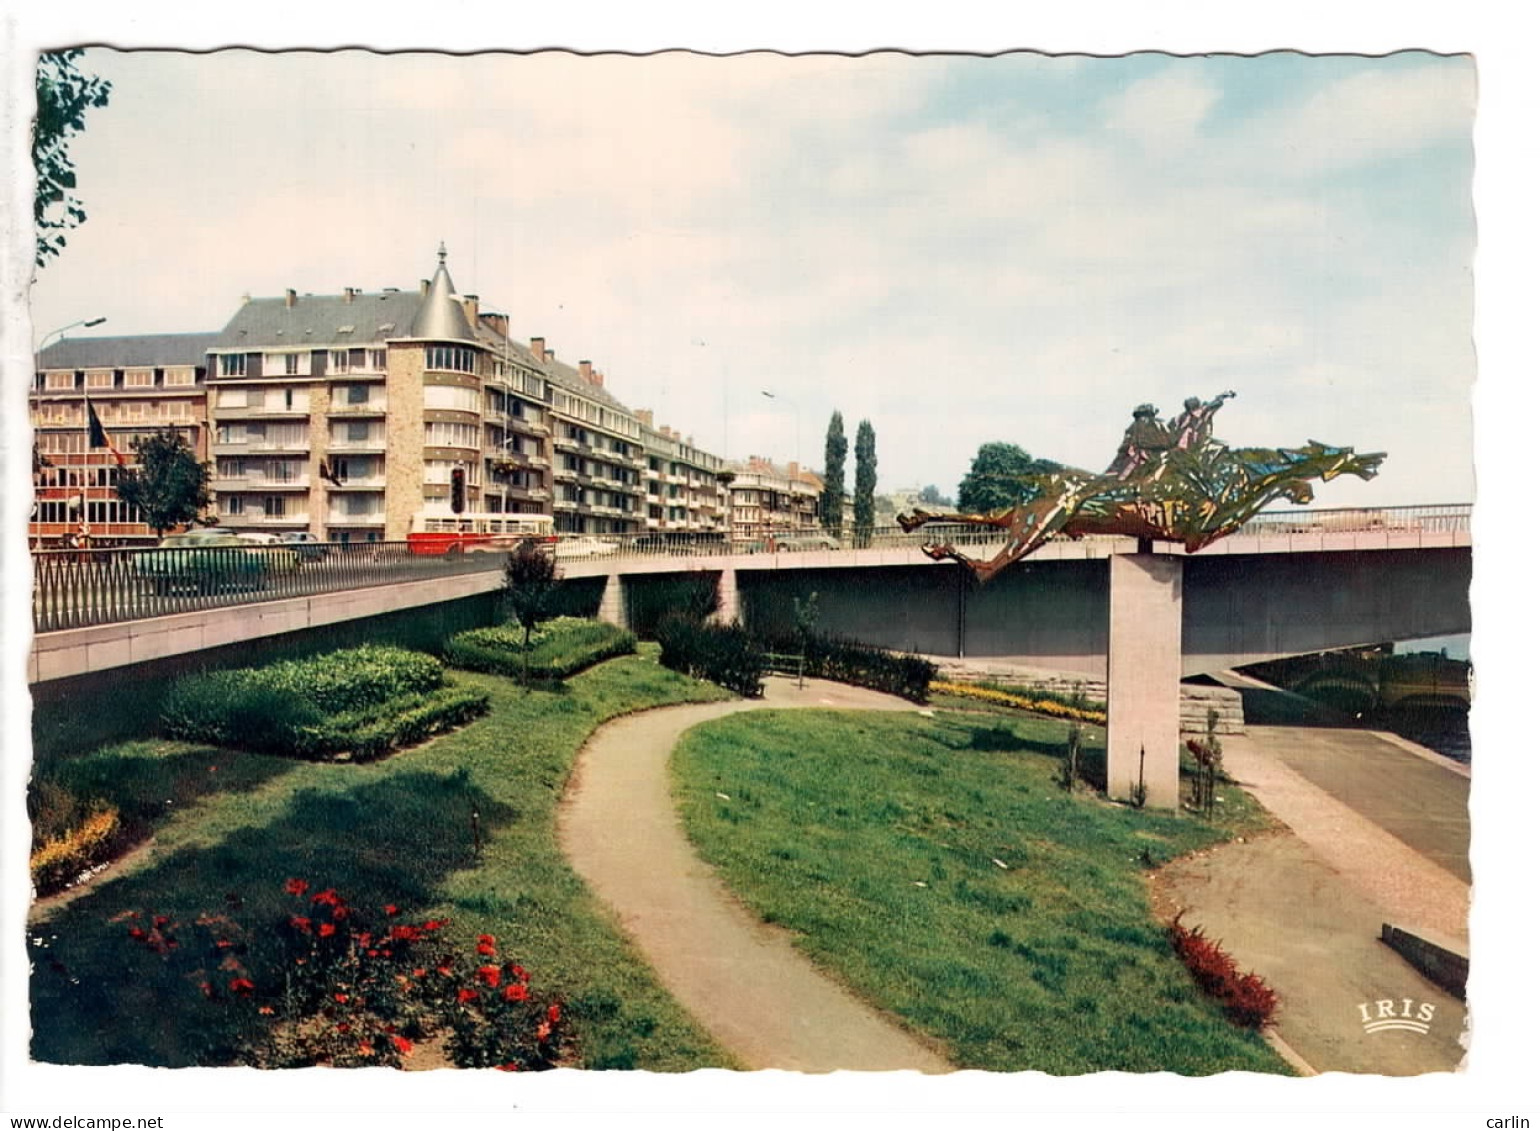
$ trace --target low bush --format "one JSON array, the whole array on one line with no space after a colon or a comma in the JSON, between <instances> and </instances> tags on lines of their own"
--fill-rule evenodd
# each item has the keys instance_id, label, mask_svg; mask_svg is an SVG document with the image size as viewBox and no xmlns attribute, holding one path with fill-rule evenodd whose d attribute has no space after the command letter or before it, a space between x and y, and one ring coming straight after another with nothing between
<instances>
[{"instance_id":1,"label":"low bush","mask_svg":"<svg viewBox=\"0 0 1540 1131\"><path fill-rule=\"evenodd\" d=\"M518 678L546 681L563 680L607 659L636 652L636 636L616 626L593 620L565 617L552 620L531 635L528 652L523 647L523 627L513 624L476 629L454 635L443 650L447 661L454 667Z\"/></svg>"},{"instance_id":2,"label":"low bush","mask_svg":"<svg viewBox=\"0 0 1540 1131\"><path fill-rule=\"evenodd\" d=\"M348 754L357 759L376 758L390 749L476 717L487 709L487 694L446 686L443 665L433 657L396 648L367 646L296 661L282 661L259 668L200 673L179 680L168 694L161 722L170 737L312 759Z\"/></svg>"},{"instance_id":3,"label":"low bush","mask_svg":"<svg viewBox=\"0 0 1540 1131\"><path fill-rule=\"evenodd\" d=\"M934 680L930 686L933 691L1017 709L1049 717L1106 725L1106 709L1089 706L1074 706L1060 696L1037 697L1004 691L978 684L968 684Z\"/></svg>"},{"instance_id":4,"label":"low bush","mask_svg":"<svg viewBox=\"0 0 1540 1131\"><path fill-rule=\"evenodd\" d=\"M865 687L899 696L920 703L925 703L937 670L933 663L916 656L898 654L876 647L821 635L802 636L792 635L765 637L760 641L769 652L805 656L804 675Z\"/></svg>"},{"instance_id":5,"label":"low bush","mask_svg":"<svg viewBox=\"0 0 1540 1131\"><path fill-rule=\"evenodd\" d=\"M32 851L29 862L32 883L40 897L62 889L113 853L123 831L117 809L98 803L72 828L47 839Z\"/></svg>"},{"instance_id":6,"label":"low bush","mask_svg":"<svg viewBox=\"0 0 1540 1131\"><path fill-rule=\"evenodd\" d=\"M1277 1006L1277 994L1255 973L1241 974L1233 958L1216 942L1205 936L1200 928L1188 928L1182 925L1179 916L1169 929L1174 950L1191 972L1200 989L1217 999L1230 1019L1242 1028L1259 1029L1270 1023Z\"/></svg>"},{"instance_id":7,"label":"low bush","mask_svg":"<svg viewBox=\"0 0 1540 1131\"><path fill-rule=\"evenodd\" d=\"M766 669L764 651L741 625L702 625L686 615L666 617L658 626L657 635L661 648L660 661L664 666L696 678L708 680L748 698L757 698L763 694L763 677Z\"/></svg>"}]
</instances>

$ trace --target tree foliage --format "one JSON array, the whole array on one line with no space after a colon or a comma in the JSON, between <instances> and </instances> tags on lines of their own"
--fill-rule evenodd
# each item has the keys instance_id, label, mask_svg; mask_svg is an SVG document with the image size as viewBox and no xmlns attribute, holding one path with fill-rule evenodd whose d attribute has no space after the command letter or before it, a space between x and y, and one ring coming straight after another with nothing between
<instances>
[{"instance_id":1,"label":"tree foliage","mask_svg":"<svg viewBox=\"0 0 1540 1131\"><path fill-rule=\"evenodd\" d=\"M1023 477L1043 474L1059 469L1060 465L1052 461L1034 458L1015 443L991 442L980 446L969 471L958 486L958 509L969 512L991 512L1008 508L1034 497L1036 491L1021 481Z\"/></svg>"},{"instance_id":2,"label":"tree foliage","mask_svg":"<svg viewBox=\"0 0 1540 1131\"><path fill-rule=\"evenodd\" d=\"M524 649L527 657L531 632L544 621L550 619L554 611L554 600L560 580L554 556L548 547L532 539L524 539L510 552L505 564L503 594L511 615L524 628Z\"/></svg>"},{"instance_id":3,"label":"tree foliage","mask_svg":"<svg viewBox=\"0 0 1540 1131\"><path fill-rule=\"evenodd\" d=\"M123 502L139 510L147 524L159 535L174 526L194 521L209 505L210 465L199 462L187 441L173 426L146 437L135 439L132 445L139 467L120 470L116 492Z\"/></svg>"},{"instance_id":4,"label":"tree foliage","mask_svg":"<svg viewBox=\"0 0 1540 1131\"><path fill-rule=\"evenodd\" d=\"M855 444L854 534L859 544L869 543L875 524L874 494L877 480L877 461L875 431L869 420L863 419L858 426Z\"/></svg>"},{"instance_id":5,"label":"tree foliage","mask_svg":"<svg viewBox=\"0 0 1540 1131\"><path fill-rule=\"evenodd\" d=\"M95 76L81 74L74 63L84 52L76 48L41 54L36 71L37 114L32 137L32 155L37 181L34 208L36 231L35 265L44 266L50 257L57 257L67 241L63 233L86 220L84 208L73 192L76 186L74 166L67 151L70 138L84 129L86 110L106 106L111 88L110 82Z\"/></svg>"},{"instance_id":6,"label":"tree foliage","mask_svg":"<svg viewBox=\"0 0 1540 1131\"><path fill-rule=\"evenodd\" d=\"M824 488L819 500L819 516L822 526L837 537L842 529L845 480L845 468L848 444L844 431L842 415L837 409L831 416L826 436L825 455Z\"/></svg>"},{"instance_id":7,"label":"tree foliage","mask_svg":"<svg viewBox=\"0 0 1540 1131\"><path fill-rule=\"evenodd\" d=\"M920 490L917 497L918 501L931 506L944 507L953 507L953 500L947 496L943 496L934 484L928 484Z\"/></svg>"}]
</instances>

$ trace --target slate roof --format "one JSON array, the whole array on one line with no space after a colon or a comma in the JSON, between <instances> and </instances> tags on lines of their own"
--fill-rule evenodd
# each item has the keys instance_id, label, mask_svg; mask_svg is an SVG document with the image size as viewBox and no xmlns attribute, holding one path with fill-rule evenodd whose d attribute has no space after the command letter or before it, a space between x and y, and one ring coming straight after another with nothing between
<instances>
[{"instance_id":1,"label":"slate roof","mask_svg":"<svg viewBox=\"0 0 1540 1131\"><path fill-rule=\"evenodd\" d=\"M64 338L43 349L39 356L39 369L68 370L165 367L170 366L201 366L205 364L205 354L218 334L210 332Z\"/></svg>"},{"instance_id":2,"label":"slate roof","mask_svg":"<svg viewBox=\"0 0 1540 1131\"><path fill-rule=\"evenodd\" d=\"M356 294L350 302L342 294L296 295L291 307L285 297L251 299L243 304L208 348L215 350L246 349L250 350L380 344L390 338L408 337L424 298L415 290Z\"/></svg>"}]
</instances>

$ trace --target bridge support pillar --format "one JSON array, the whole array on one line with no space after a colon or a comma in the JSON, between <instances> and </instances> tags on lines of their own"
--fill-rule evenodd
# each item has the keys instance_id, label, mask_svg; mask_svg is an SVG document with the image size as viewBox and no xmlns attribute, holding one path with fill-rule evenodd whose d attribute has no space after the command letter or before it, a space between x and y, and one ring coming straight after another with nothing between
<instances>
[{"instance_id":1,"label":"bridge support pillar","mask_svg":"<svg viewBox=\"0 0 1540 1131\"><path fill-rule=\"evenodd\" d=\"M724 567L719 576L717 587L718 607L712 619L718 624L729 625L740 619L740 603L736 569Z\"/></svg>"},{"instance_id":2,"label":"bridge support pillar","mask_svg":"<svg viewBox=\"0 0 1540 1131\"><path fill-rule=\"evenodd\" d=\"M1109 580L1107 788L1112 799L1132 800L1142 779L1146 805L1157 809L1179 807L1179 719L1180 699L1183 561L1174 555L1139 554L1111 555Z\"/></svg>"},{"instance_id":3,"label":"bridge support pillar","mask_svg":"<svg viewBox=\"0 0 1540 1131\"><path fill-rule=\"evenodd\" d=\"M598 620L627 629L627 613L623 580L619 572L607 574L598 609Z\"/></svg>"}]
</instances>

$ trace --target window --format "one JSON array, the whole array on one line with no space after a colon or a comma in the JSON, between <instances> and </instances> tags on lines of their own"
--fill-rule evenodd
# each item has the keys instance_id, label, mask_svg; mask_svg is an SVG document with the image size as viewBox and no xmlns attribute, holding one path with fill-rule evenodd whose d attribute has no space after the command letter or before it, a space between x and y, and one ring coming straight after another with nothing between
<instances>
[{"instance_id":1,"label":"window","mask_svg":"<svg viewBox=\"0 0 1540 1131\"><path fill-rule=\"evenodd\" d=\"M369 397L369 387L365 385L349 385L346 389L346 403L350 405L360 405L367 404Z\"/></svg>"},{"instance_id":2,"label":"window","mask_svg":"<svg viewBox=\"0 0 1540 1131\"><path fill-rule=\"evenodd\" d=\"M364 462L345 459L336 459L331 462L331 470L336 481L340 483L346 483L350 477L352 467L355 463L360 464Z\"/></svg>"},{"instance_id":3,"label":"window","mask_svg":"<svg viewBox=\"0 0 1540 1131\"><path fill-rule=\"evenodd\" d=\"M480 398L475 388L439 385L425 385L424 390L424 407L431 409L443 409L470 412L477 412L480 407Z\"/></svg>"},{"instance_id":4,"label":"window","mask_svg":"<svg viewBox=\"0 0 1540 1131\"><path fill-rule=\"evenodd\" d=\"M244 495L229 495L220 497L221 513L228 515L242 515L244 511Z\"/></svg>"},{"instance_id":5,"label":"window","mask_svg":"<svg viewBox=\"0 0 1540 1131\"><path fill-rule=\"evenodd\" d=\"M426 369L471 373L476 373L476 354L474 350L462 347L440 346L428 346L426 352Z\"/></svg>"},{"instance_id":6,"label":"window","mask_svg":"<svg viewBox=\"0 0 1540 1131\"><path fill-rule=\"evenodd\" d=\"M154 383L154 371L147 369L127 370L124 376L124 386L133 388L152 387Z\"/></svg>"},{"instance_id":7,"label":"window","mask_svg":"<svg viewBox=\"0 0 1540 1131\"><path fill-rule=\"evenodd\" d=\"M263 496L263 507L264 515L269 518L281 518L285 515L286 497L279 495Z\"/></svg>"},{"instance_id":8,"label":"window","mask_svg":"<svg viewBox=\"0 0 1540 1131\"><path fill-rule=\"evenodd\" d=\"M368 349L366 353L366 367L372 372L384 372L386 368L386 351L382 349Z\"/></svg>"},{"instance_id":9,"label":"window","mask_svg":"<svg viewBox=\"0 0 1540 1131\"><path fill-rule=\"evenodd\" d=\"M263 369L264 376L277 375L298 376L303 372L301 362L304 354L296 352L284 352L265 355Z\"/></svg>"},{"instance_id":10,"label":"window","mask_svg":"<svg viewBox=\"0 0 1540 1131\"><path fill-rule=\"evenodd\" d=\"M184 367L168 368L164 370L164 384L170 386L189 386L195 384L195 373L192 368Z\"/></svg>"},{"instance_id":11,"label":"window","mask_svg":"<svg viewBox=\"0 0 1540 1131\"><path fill-rule=\"evenodd\" d=\"M346 441L351 442L367 442L370 438L370 427L367 422L357 421L349 421L346 425Z\"/></svg>"},{"instance_id":12,"label":"window","mask_svg":"<svg viewBox=\"0 0 1540 1131\"><path fill-rule=\"evenodd\" d=\"M86 387L89 389L110 388L114 387L114 373L108 369L99 371L87 371L86 376Z\"/></svg>"},{"instance_id":13,"label":"window","mask_svg":"<svg viewBox=\"0 0 1540 1131\"><path fill-rule=\"evenodd\" d=\"M241 388L222 388L216 391L216 408L248 408L250 392L247 388Z\"/></svg>"},{"instance_id":14,"label":"window","mask_svg":"<svg viewBox=\"0 0 1540 1131\"><path fill-rule=\"evenodd\" d=\"M351 516L367 516L373 514L376 509L376 500L368 494L359 493L347 496L345 502L345 513Z\"/></svg>"},{"instance_id":15,"label":"window","mask_svg":"<svg viewBox=\"0 0 1540 1131\"><path fill-rule=\"evenodd\" d=\"M66 389L74 389L76 385L76 375L73 371L65 372L55 371L46 374L44 387L51 390Z\"/></svg>"},{"instance_id":16,"label":"window","mask_svg":"<svg viewBox=\"0 0 1540 1131\"><path fill-rule=\"evenodd\" d=\"M425 445L439 447L445 446L476 449L480 447L480 430L478 425L446 422L426 422L425 427Z\"/></svg>"},{"instance_id":17,"label":"window","mask_svg":"<svg viewBox=\"0 0 1540 1131\"><path fill-rule=\"evenodd\" d=\"M244 377L246 373L246 354L223 354L218 356L218 376L223 377Z\"/></svg>"},{"instance_id":18,"label":"window","mask_svg":"<svg viewBox=\"0 0 1540 1131\"><path fill-rule=\"evenodd\" d=\"M347 349L328 351L328 373L335 374L344 374L351 371L350 360L350 354Z\"/></svg>"}]
</instances>

